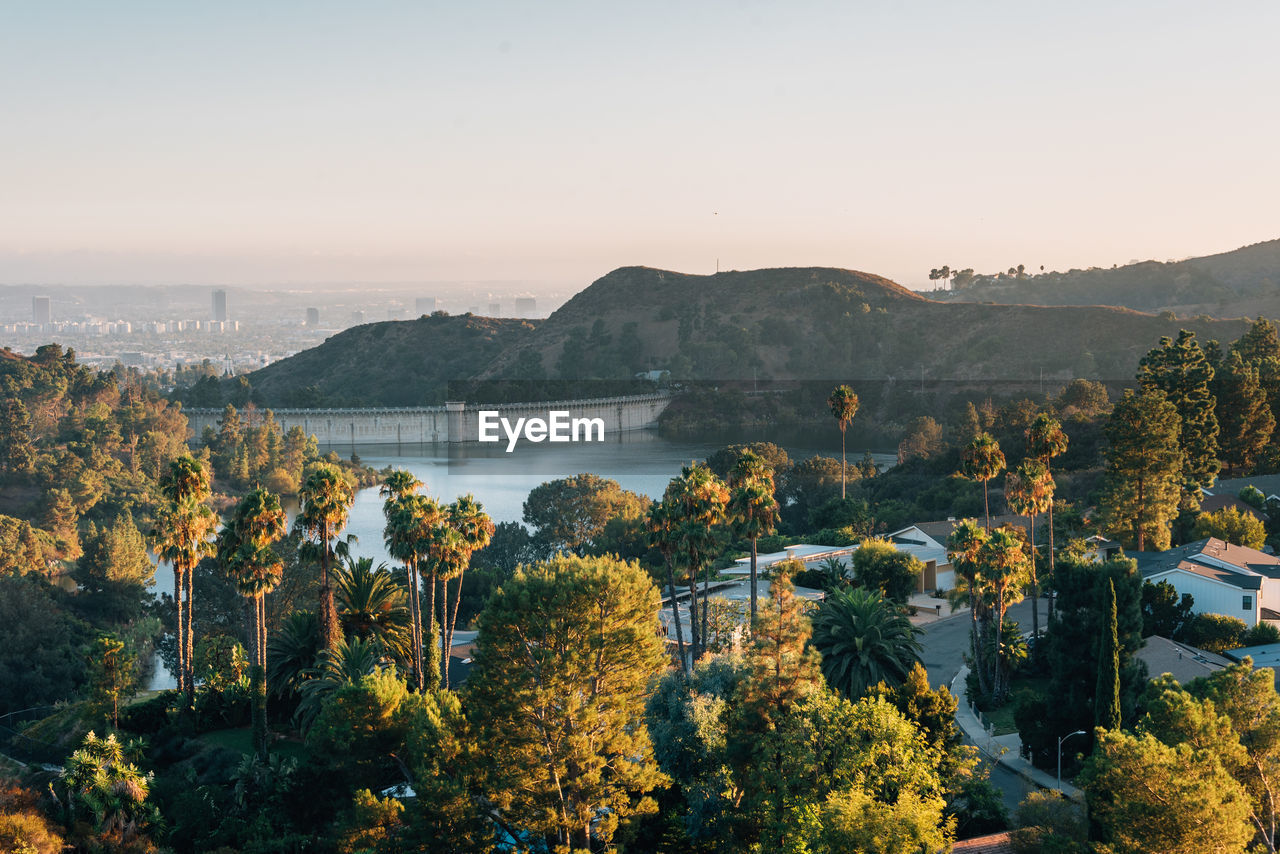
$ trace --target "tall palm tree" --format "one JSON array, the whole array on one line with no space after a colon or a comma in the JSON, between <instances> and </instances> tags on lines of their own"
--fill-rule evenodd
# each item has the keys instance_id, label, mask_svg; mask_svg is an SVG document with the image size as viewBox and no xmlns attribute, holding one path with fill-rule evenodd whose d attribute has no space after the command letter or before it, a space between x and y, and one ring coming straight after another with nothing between
<instances>
[{"instance_id":1,"label":"tall palm tree","mask_svg":"<svg viewBox=\"0 0 1280 854\"><path fill-rule=\"evenodd\" d=\"M194 568L202 557L212 554L214 549L211 539L217 524L216 516L205 503L210 495L209 477L200 461L188 454L172 461L159 486L166 503L159 513L157 525L152 532L152 539L159 557L172 563L174 575L174 597L177 610L176 636L178 657L177 685L180 690L185 692L189 702L193 699L194 687L192 660L193 642L191 638L191 578Z\"/></svg>"},{"instance_id":2,"label":"tall palm tree","mask_svg":"<svg viewBox=\"0 0 1280 854\"><path fill-rule=\"evenodd\" d=\"M1039 605L1039 588L1036 563L1035 522L1037 516L1052 507L1055 484L1046 466L1037 460L1029 459L1023 461L1015 470L1006 474L1006 499L1015 513L1027 516L1029 521L1028 530L1030 549L1030 577L1032 604L1033 637L1039 637L1038 609Z\"/></svg>"},{"instance_id":3,"label":"tall palm tree","mask_svg":"<svg viewBox=\"0 0 1280 854\"><path fill-rule=\"evenodd\" d=\"M349 558L334 568L334 580L339 617L345 636L379 640L388 652L401 661L410 660L412 653L410 638L410 616L405 591L398 586L384 563L375 568L371 557Z\"/></svg>"},{"instance_id":4,"label":"tall palm tree","mask_svg":"<svg viewBox=\"0 0 1280 854\"><path fill-rule=\"evenodd\" d=\"M995 439L987 432L979 432L962 453L962 463L961 474L968 479L981 482L984 490L984 508L986 516L986 529L991 529L988 490L988 483L1004 470L1006 463L1004 455Z\"/></svg>"},{"instance_id":5,"label":"tall palm tree","mask_svg":"<svg viewBox=\"0 0 1280 854\"><path fill-rule=\"evenodd\" d=\"M423 629L419 583L419 565L425 553L429 530L436 524L442 511L433 500L416 493L423 484L407 470L395 470L388 475L379 492L385 499L383 509L386 525L384 529L384 541L390 555L404 563L409 590L411 665L414 683L420 692L424 686L423 661ZM431 604L428 610L434 620L434 581L431 586ZM434 650L435 631L433 623L432 634Z\"/></svg>"},{"instance_id":6,"label":"tall palm tree","mask_svg":"<svg viewBox=\"0 0 1280 854\"><path fill-rule=\"evenodd\" d=\"M665 500L652 504L646 520L646 528L650 536L650 544L662 554L667 569L669 602L676 633L678 651L682 670L687 677L689 673L689 663L686 657L684 637L678 607L676 585L674 573L674 561L678 543L677 529L678 521L678 514L673 501ZM691 624L691 637L697 628ZM691 623L693 619L691 611Z\"/></svg>"},{"instance_id":7,"label":"tall palm tree","mask_svg":"<svg viewBox=\"0 0 1280 854\"><path fill-rule=\"evenodd\" d=\"M298 493L302 508L295 523L303 529L308 538L315 538L318 549L321 569L320 612L321 637L325 648L333 649L343 637L337 616L334 596L329 576L330 541L345 526L354 495L341 470L331 463L320 463L313 466Z\"/></svg>"},{"instance_id":8,"label":"tall palm tree","mask_svg":"<svg viewBox=\"0 0 1280 854\"><path fill-rule=\"evenodd\" d=\"M772 533L778 520L778 503L775 497L775 487L772 470L764 459L750 450L745 450L730 472L730 498L727 510L737 535L749 539L751 546L749 597L750 601L750 625L754 625L757 615L758 588L757 571L757 542L760 536Z\"/></svg>"},{"instance_id":9,"label":"tall palm tree","mask_svg":"<svg viewBox=\"0 0 1280 854\"><path fill-rule=\"evenodd\" d=\"M868 588L846 588L830 593L813 618L812 644L822 655L821 667L829 685L855 703L871 689L882 681L894 688L904 683L913 666L920 661L921 645L916 638L918 630L910 622L903 610L882 596L880 591Z\"/></svg>"},{"instance_id":10,"label":"tall palm tree","mask_svg":"<svg viewBox=\"0 0 1280 854\"><path fill-rule=\"evenodd\" d=\"M696 660L705 651L708 625L707 598L709 579L704 571L705 564L715 550L718 542L718 528L725 520L725 511L729 498L729 491L723 482L702 462L683 467L681 475L670 482L664 495L664 501L670 500L674 509L673 524L678 551L690 571L690 620L701 623L691 639L692 653ZM697 583L700 573L703 577L703 595L698 594Z\"/></svg>"},{"instance_id":11,"label":"tall palm tree","mask_svg":"<svg viewBox=\"0 0 1280 854\"><path fill-rule=\"evenodd\" d=\"M253 663L251 673L255 746L260 757L265 758L267 753L266 686L266 644L265 595L277 586L282 576L283 563L271 546L286 534L286 517L277 496L260 487L253 490L240 500L231 518L219 534L217 548L219 560L239 592L253 604L253 634L251 648Z\"/></svg>"},{"instance_id":12,"label":"tall palm tree","mask_svg":"<svg viewBox=\"0 0 1280 854\"><path fill-rule=\"evenodd\" d=\"M992 616L995 632L995 658L992 669L993 696L997 701L1004 698L1006 690L1002 664L1004 656L1003 639L1004 616L1009 605L1013 603L1013 594L1022 586L1027 572L1027 560L1020 537L1007 527L991 531L979 550L978 561L982 574L994 595L994 607Z\"/></svg>"},{"instance_id":13,"label":"tall palm tree","mask_svg":"<svg viewBox=\"0 0 1280 854\"><path fill-rule=\"evenodd\" d=\"M842 452L841 461L842 487L841 496L843 500L846 496L846 478L845 435L847 427L856 415L859 404L859 400L855 392L847 385L840 385L833 390L827 399L827 403L838 424L841 434Z\"/></svg>"},{"instance_id":14,"label":"tall palm tree","mask_svg":"<svg viewBox=\"0 0 1280 854\"><path fill-rule=\"evenodd\" d=\"M449 569L449 577L444 578L445 607L448 619L442 654L442 675L445 688L449 688L448 664L462 591L463 577L474 553L488 546L496 529L492 521L472 495L468 494L459 498L448 508L447 523L457 534L457 548L452 551L453 562ZM457 577L457 588L454 594L452 609L448 603L448 582L450 577Z\"/></svg>"},{"instance_id":15,"label":"tall palm tree","mask_svg":"<svg viewBox=\"0 0 1280 854\"><path fill-rule=\"evenodd\" d=\"M979 559L980 552L987 539L987 531L974 520L966 518L953 530L947 541L948 556L967 596L970 609L971 625L970 647L974 665L974 672L978 675L980 691L985 695L990 695L988 672L984 662L981 619L985 604L983 581Z\"/></svg>"},{"instance_id":16,"label":"tall palm tree","mask_svg":"<svg viewBox=\"0 0 1280 854\"><path fill-rule=\"evenodd\" d=\"M1046 413L1040 413L1026 431L1028 455L1041 461L1048 471L1052 459L1066 452L1068 445L1068 438L1059 421ZM1050 568L1049 577L1050 591L1048 615L1052 619L1055 601L1054 582L1056 564L1054 538L1053 501L1050 501L1048 510L1049 542L1049 560Z\"/></svg>"}]
</instances>

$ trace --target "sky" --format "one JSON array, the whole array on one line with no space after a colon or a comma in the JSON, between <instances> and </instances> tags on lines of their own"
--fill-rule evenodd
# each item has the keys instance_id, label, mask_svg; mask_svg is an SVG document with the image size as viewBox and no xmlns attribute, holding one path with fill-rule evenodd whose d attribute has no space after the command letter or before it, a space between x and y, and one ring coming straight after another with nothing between
<instances>
[{"instance_id":1,"label":"sky","mask_svg":"<svg viewBox=\"0 0 1280 854\"><path fill-rule=\"evenodd\" d=\"M0 284L233 284L518 280L581 288L618 266L643 265L696 273L778 266L837 266L876 273L921 289L932 267L1061 269L1203 255L1280 237L1280 109L1279 4L1179 2L663 2L237 2L0 0Z\"/></svg>"}]
</instances>

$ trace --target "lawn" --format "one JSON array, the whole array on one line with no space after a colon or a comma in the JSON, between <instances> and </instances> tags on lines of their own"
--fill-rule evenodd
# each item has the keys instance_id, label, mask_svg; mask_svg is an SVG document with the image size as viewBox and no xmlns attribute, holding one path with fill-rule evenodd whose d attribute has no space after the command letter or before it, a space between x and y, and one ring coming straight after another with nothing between
<instances>
[{"instance_id":1,"label":"lawn","mask_svg":"<svg viewBox=\"0 0 1280 854\"><path fill-rule=\"evenodd\" d=\"M1044 695L1050 686L1048 676L1026 677L1014 675L1008 701L999 708L983 713L983 720L994 727L993 735L1013 734L1018 731L1014 721L1014 713L1021 696L1028 694L1035 695Z\"/></svg>"}]
</instances>

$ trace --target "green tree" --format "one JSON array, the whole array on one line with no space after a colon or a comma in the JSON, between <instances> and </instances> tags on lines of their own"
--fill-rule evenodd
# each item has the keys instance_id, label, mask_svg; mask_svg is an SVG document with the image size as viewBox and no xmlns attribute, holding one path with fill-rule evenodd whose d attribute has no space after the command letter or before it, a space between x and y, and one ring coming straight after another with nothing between
<instances>
[{"instance_id":1,"label":"green tree","mask_svg":"<svg viewBox=\"0 0 1280 854\"><path fill-rule=\"evenodd\" d=\"M1144 581L1142 591L1143 637L1159 636L1167 638L1174 638L1191 618L1194 600L1191 594L1184 594L1180 597L1173 585L1165 579L1153 584Z\"/></svg>"},{"instance_id":2,"label":"green tree","mask_svg":"<svg viewBox=\"0 0 1280 854\"><path fill-rule=\"evenodd\" d=\"M211 493L208 472L200 461L186 454L173 460L159 485L164 502L157 515L157 524L150 534L158 556L172 564L174 575L174 598L177 609L176 633L178 656L177 688L186 692L189 704L194 697L192 620L193 570L202 557L213 554L214 547L211 539L217 524L216 516L206 503Z\"/></svg>"},{"instance_id":3,"label":"green tree","mask_svg":"<svg viewBox=\"0 0 1280 854\"><path fill-rule=\"evenodd\" d=\"M336 610L336 605L328 571L331 552L330 542L345 525L354 496L351 487L338 467L329 463L317 463L309 471L299 493L301 509L296 522L306 533L307 537L315 539L321 568L320 607L321 637L326 648L333 649L343 637Z\"/></svg>"},{"instance_id":4,"label":"green tree","mask_svg":"<svg viewBox=\"0 0 1280 854\"><path fill-rule=\"evenodd\" d=\"M856 415L859 405L859 399L855 392L847 385L840 385L833 390L827 400L828 406L837 423L840 430L842 451L841 462L841 498L846 498L846 473L847 467L845 449L845 434L848 426Z\"/></svg>"},{"instance_id":5,"label":"green tree","mask_svg":"<svg viewBox=\"0 0 1280 854\"><path fill-rule=\"evenodd\" d=\"M829 686L854 702L866 695L880 682L895 688L907 680L913 666L919 663L922 647L916 637L918 631L910 622L903 611L874 588L850 588L831 592L813 618L813 646L821 655L821 668Z\"/></svg>"},{"instance_id":6,"label":"green tree","mask_svg":"<svg viewBox=\"0 0 1280 854\"><path fill-rule=\"evenodd\" d=\"M1035 459L1023 460L1017 469L1006 475L1006 500L1016 514L1028 516L1028 535L1030 547L1030 558L1028 562L1032 602L1032 637L1039 637L1039 580L1037 574L1037 554L1035 541L1036 517L1052 508L1054 496L1055 483L1046 465Z\"/></svg>"},{"instance_id":7,"label":"green tree","mask_svg":"<svg viewBox=\"0 0 1280 854\"><path fill-rule=\"evenodd\" d=\"M99 592L114 584L144 586L153 582L154 568L149 559L144 538L127 514L117 517L111 526L98 529L91 527L84 540L84 551L78 563L75 574L76 579L86 590Z\"/></svg>"},{"instance_id":8,"label":"green tree","mask_svg":"<svg viewBox=\"0 0 1280 854\"><path fill-rule=\"evenodd\" d=\"M729 474L730 496L726 511L732 521L735 534L750 541L750 605L749 614L752 624L757 616L758 585L757 578L757 544L759 537L773 533L778 519L778 503L775 497L773 470L763 458L748 449L740 454Z\"/></svg>"},{"instance_id":9,"label":"green tree","mask_svg":"<svg viewBox=\"0 0 1280 854\"><path fill-rule=\"evenodd\" d=\"M1195 749L1187 744L1170 747L1149 734L1138 735L1098 729L1096 748L1077 781L1086 791L1089 815L1100 831L1110 851L1116 854L1150 854L1153 850L1170 854L1243 853L1254 834L1248 822L1249 802L1246 791L1229 775L1213 752Z\"/></svg>"},{"instance_id":10,"label":"green tree","mask_svg":"<svg viewBox=\"0 0 1280 854\"><path fill-rule=\"evenodd\" d=\"M1114 408L1105 430L1109 444L1101 507L1109 528L1144 552L1149 541L1156 550L1168 549L1170 541L1170 524L1177 513L1182 480L1182 461L1178 441L1180 422L1177 410L1161 390L1153 389L1140 392L1129 390Z\"/></svg>"},{"instance_id":11,"label":"green tree","mask_svg":"<svg viewBox=\"0 0 1280 854\"><path fill-rule=\"evenodd\" d=\"M1018 806L1014 819L1015 830L1011 833L1011 843L1016 854L1038 854L1043 851L1052 854L1087 854L1088 824L1080 807L1055 791L1031 791Z\"/></svg>"},{"instance_id":12,"label":"green tree","mask_svg":"<svg viewBox=\"0 0 1280 854\"><path fill-rule=\"evenodd\" d=\"M1211 486L1219 470L1218 449L1219 426L1215 413L1216 402L1212 390L1214 371L1192 332L1183 329L1176 340L1166 337L1140 361L1138 380L1144 392L1160 390L1176 411L1179 419L1178 444L1181 455L1181 507L1191 511L1198 509L1200 488Z\"/></svg>"},{"instance_id":13,"label":"green tree","mask_svg":"<svg viewBox=\"0 0 1280 854\"><path fill-rule=\"evenodd\" d=\"M1262 385L1258 369L1254 364L1244 361L1238 352L1232 352L1216 371L1213 390L1216 401L1215 415L1220 427L1219 441L1223 463L1227 469L1242 473L1250 469L1260 457L1275 430L1276 422Z\"/></svg>"},{"instance_id":14,"label":"green tree","mask_svg":"<svg viewBox=\"0 0 1280 854\"><path fill-rule=\"evenodd\" d=\"M109 634L98 637L89 650L89 673L91 693L94 702L103 714L108 714L113 728L118 728L119 702L122 695L131 693L137 688L136 657L128 648L125 641Z\"/></svg>"},{"instance_id":15,"label":"green tree","mask_svg":"<svg viewBox=\"0 0 1280 854\"><path fill-rule=\"evenodd\" d=\"M1202 513L1197 517L1193 535L1195 539L1215 537L1228 543L1257 550L1262 550L1266 543L1266 527L1262 520L1250 513L1246 513L1233 506L1209 513Z\"/></svg>"},{"instance_id":16,"label":"green tree","mask_svg":"<svg viewBox=\"0 0 1280 854\"><path fill-rule=\"evenodd\" d=\"M533 528L535 538L546 553L568 551L577 554L586 554L594 540L600 537L610 519L619 516L638 518L647 511L649 502L644 496L621 488L618 482L587 473L543 483L532 490L523 505L523 520Z\"/></svg>"},{"instance_id":17,"label":"green tree","mask_svg":"<svg viewBox=\"0 0 1280 854\"><path fill-rule=\"evenodd\" d=\"M1197 615L1186 624L1180 640L1194 647L1219 654L1242 646L1248 628L1244 621L1236 617L1211 613L1202 613Z\"/></svg>"},{"instance_id":18,"label":"green tree","mask_svg":"<svg viewBox=\"0 0 1280 854\"><path fill-rule=\"evenodd\" d=\"M988 492L989 481L995 478L1005 467L1006 463L1004 455L995 439L988 433L983 432L978 434L962 452L962 464L960 473L966 478L983 484L984 500L984 508L986 516L986 529L990 530L990 512Z\"/></svg>"},{"instance_id":19,"label":"green tree","mask_svg":"<svg viewBox=\"0 0 1280 854\"><path fill-rule=\"evenodd\" d=\"M914 555L900 551L889 541L877 539L868 539L863 541L851 556L850 561L855 582L860 586L879 591L886 599L900 606L904 606L912 594L916 591L925 566Z\"/></svg>"},{"instance_id":20,"label":"green tree","mask_svg":"<svg viewBox=\"0 0 1280 854\"><path fill-rule=\"evenodd\" d=\"M673 553L688 570L690 595L689 605L692 654L696 660L706 649L707 615L706 588L709 581L703 572L719 545L719 527L724 521L730 493L724 483L704 464L694 463L682 468L681 475L670 482L664 494L663 502L670 509L665 516L674 544ZM704 592L699 596L697 585L700 575L704 575Z\"/></svg>"},{"instance_id":21,"label":"green tree","mask_svg":"<svg viewBox=\"0 0 1280 854\"><path fill-rule=\"evenodd\" d=\"M81 745L66 762L60 779L67 792L69 811L73 817L82 816L92 822L94 829L104 834L113 835L121 846L136 838L142 830L159 818L157 810L147 801L152 780L151 775L142 773L126 754L126 746L119 742L114 733L100 739L91 730Z\"/></svg>"},{"instance_id":22,"label":"green tree","mask_svg":"<svg viewBox=\"0 0 1280 854\"><path fill-rule=\"evenodd\" d=\"M1068 444L1068 437L1059 421L1046 413L1040 413L1026 430L1028 456L1038 460L1044 465L1051 479L1051 464L1053 459L1067 452ZM1054 535L1054 502L1051 496L1048 506L1049 522L1049 572L1051 586L1056 562ZM1051 593L1049 604L1049 617L1053 614L1055 598Z\"/></svg>"},{"instance_id":23,"label":"green tree","mask_svg":"<svg viewBox=\"0 0 1280 854\"><path fill-rule=\"evenodd\" d=\"M218 536L217 553L224 570L241 595L251 602L253 610L251 653L253 661L250 674L253 703L253 726L255 747L260 758L265 759L268 752L268 739L266 669L266 633L265 596L279 584L283 571L283 562L271 547L286 533L286 517L277 496L258 487L242 498Z\"/></svg>"},{"instance_id":24,"label":"green tree","mask_svg":"<svg viewBox=\"0 0 1280 854\"><path fill-rule=\"evenodd\" d=\"M411 628L411 657L414 682L420 692L428 682L428 672L433 685L439 681L436 668L435 641L438 635L435 623L435 597L438 565L428 557L431 533L440 523L443 512L438 503L429 497L419 495L415 492L422 484L408 472L402 470L391 473L379 493L385 497L383 509L385 520L384 541L391 556L404 563L407 575ZM424 671L424 645L421 595L419 591L421 566L424 559L429 563L430 581L427 586L428 598L429 631L432 641L431 667Z\"/></svg>"},{"instance_id":25,"label":"green tree","mask_svg":"<svg viewBox=\"0 0 1280 854\"><path fill-rule=\"evenodd\" d=\"M687 676L690 671L679 608L674 569L674 562L679 543L679 520L674 499L664 498L663 502L654 502L646 518L646 528L650 544L661 553L666 571L668 584L668 600L677 640L677 646L682 672ZM691 641L696 632L694 612L691 608L690 621Z\"/></svg>"},{"instance_id":26,"label":"green tree","mask_svg":"<svg viewBox=\"0 0 1280 854\"><path fill-rule=\"evenodd\" d=\"M344 636L376 640L400 661L412 661L412 651L410 619L405 592L397 585L384 563L374 567L372 557L353 558L349 556L334 569L336 602Z\"/></svg>"},{"instance_id":27,"label":"green tree","mask_svg":"<svg viewBox=\"0 0 1280 854\"><path fill-rule=\"evenodd\" d=\"M1107 624L1101 639L1098 668L1098 685L1095 693L1096 719L1097 726L1107 730L1119 730L1121 723L1121 701L1120 652L1115 584L1109 578L1106 605Z\"/></svg>"},{"instance_id":28,"label":"green tree","mask_svg":"<svg viewBox=\"0 0 1280 854\"><path fill-rule=\"evenodd\" d=\"M0 408L0 478L7 480L17 478L30 472L35 459L32 439L33 435L33 428L27 408L20 398L7 396Z\"/></svg>"},{"instance_id":29,"label":"green tree","mask_svg":"<svg viewBox=\"0 0 1280 854\"><path fill-rule=\"evenodd\" d=\"M488 797L509 823L560 849L597 850L609 844L620 823L655 808L648 795L661 781L643 721L644 699L665 658L655 627L659 605L658 593L640 567L609 558L559 557L524 569L493 595L481 616L474 668L466 687L466 700L483 754L503 759L489 766ZM527 642L530 631L537 633L537 644Z\"/></svg>"},{"instance_id":30,"label":"green tree","mask_svg":"<svg viewBox=\"0 0 1280 854\"><path fill-rule=\"evenodd\" d=\"M974 665L973 670L978 676L980 692L985 696L990 696L992 687L989 679L989 669L984 660L981 625L986 604L986 581L981 569L979 554L988 537L988 530L978 525L976 520L966 519L959 523L947 540L948 558L953 564L955 576L959 582L957 589L968 605L970 617L970 651Z\"/></svg>"},{"instance_id":31,"label":"green tree","mask_svg":"<svg viewBox=\"0 0 1280 854\"><path fill-rule=\"evenodd\" d=\"M982 577L994 596L992 619L995 629L995 652L992 663L991 680L993 697L998 701L1003 700L1007 692L1005 665L1008 652L1003 636L1005 614L1008 607L1020 598L1019 592L1028 572L1028 563L1021 540L1008 529L1002 528L991 532L980 546L977 558Z\"/></svg>"}]
</instances>

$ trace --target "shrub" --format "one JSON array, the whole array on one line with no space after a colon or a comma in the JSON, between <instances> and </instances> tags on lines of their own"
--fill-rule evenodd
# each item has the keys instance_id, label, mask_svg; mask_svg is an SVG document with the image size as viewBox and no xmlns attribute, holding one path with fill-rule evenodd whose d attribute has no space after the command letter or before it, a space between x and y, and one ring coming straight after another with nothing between
<instances>
[{"instance_id":1,"label":"shrub","mask_svg":"<svg viewBox=\"0 0 1280 854\"><path fill-rule=\"evenodd\" d=\"M1190 645L1209 652L1219 653L1242 646L1247 632L1247 625L1238 618L1219 614L1203 613L1195 616L1183 630L1181 640Z\"/></svg>"}]
</instances>

